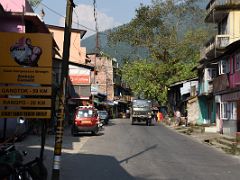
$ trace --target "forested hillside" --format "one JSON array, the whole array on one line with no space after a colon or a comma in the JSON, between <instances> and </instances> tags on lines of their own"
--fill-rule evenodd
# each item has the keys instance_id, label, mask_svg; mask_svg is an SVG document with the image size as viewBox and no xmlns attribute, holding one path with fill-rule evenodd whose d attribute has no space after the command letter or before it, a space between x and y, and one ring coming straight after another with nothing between
<instances>
[{"instance_id":1,"label":"forested hillside","mask_svg":"<svg viewBox=\"0 0 240 180\"><path fill-rule=\"evenodd\" d=\"M200 59L200 49L203 45L215 32L216 28L212 25L204 23L206 12L205 8L208 0L165 0L154 0L151 5L142 5L136 10L136 14L130 22L119 27L104 33L109 36L101 36L101 50L106 54L117 58L121 63L121 70L124 81L128 83L131 88L136 95L158 100L160 104L164 104L167 99L167 87L172 83L186 79L192 78L196 76L196 72L192 71ZM90 38L86 39L83 44L87 47L90 52L95 49L95 38L91 36L91 45Z\"/></svg>"},{"instance_id":2,"label":"forested hillside","mask_svg":"<svg viewBox=\"0 0 240 180\"><path fill-rule=\"evenodd\" d=\"M143 59L148 57L149 53L147 49L145 48L131 45L127 42L120 42L116 44L110 44L108 41L108 36L109 32L115 31L118 29L116 28L114 29L113 29L102 32L99 33L99 40L100 48L104 53L116 58L120 63L121 64L125 64L123 63L127 60L134 59L132 60L139 59ZM200 11L200 14L193 14L189 13L186 17L188 16L189 17L182 20L184 21L180 24L180 28L179 37L183 36L185 31L190 27L201 28L205 28L209 26L204 23L205 9L208 0L200 0L196 2L198 6L202 11ZM95 52L96 46L96 35L92 35L92 36L82 40L82 46L87 48L87 53L90 53ZM190 20L192 16L198 16L200 20L201 18L201 23L197 23L193 24L194 23ZM173 16L174 17L170 17L173 21L175 17ZM174 20L177 21L177 19Z\"/></svg>"}]
</instances>

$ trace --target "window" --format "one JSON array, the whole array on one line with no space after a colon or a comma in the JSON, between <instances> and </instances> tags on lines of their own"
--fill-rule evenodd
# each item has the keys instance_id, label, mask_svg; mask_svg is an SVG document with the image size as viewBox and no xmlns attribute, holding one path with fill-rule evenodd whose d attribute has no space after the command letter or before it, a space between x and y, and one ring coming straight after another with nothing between
<instances>
[{"instance_id":1,"label":"window","mask_svg":"<svg viewBox=\"0 0 240 180\"><path fill-rule=\"evenodd\" d=\"M237 119L237 115L236 102L222 102L221 105L221 117L223 120L227 120L232 119L230 120L235 120Z\"/></svg>"},{"instance_id":2,"label":"window","mask_svg":"<svg viewBox=\"0 0 240 180\"><path fill-rule=\"evenodd\" d=\"M207 72L206 70L207 74L206 78L207 76L207 80L213 80L217 75L217 70L214 68L207 68Z\"/></svg>"},{"instance_id":3,"label":"window","mask_svg":"<svg viewBox=\"0 0 240 180\"><path fill-rule=\"evenodd\" d=\"M229 68L230 70L229 65L229 61L227 60L220 60L219 65L219 73L220 75L223 74L229 73Z\"/></svg>"},{"instance_id":4,"label":"window","mask_svg":"<svg viewBox=\"0 0 240 180\"><path fill-rule=\"evenodd\" d=\"M236 63L235 70L238 71L240 70L240 53L238 53L237 55L236 53L235 60Z\"/></svg>"}]
</instances>

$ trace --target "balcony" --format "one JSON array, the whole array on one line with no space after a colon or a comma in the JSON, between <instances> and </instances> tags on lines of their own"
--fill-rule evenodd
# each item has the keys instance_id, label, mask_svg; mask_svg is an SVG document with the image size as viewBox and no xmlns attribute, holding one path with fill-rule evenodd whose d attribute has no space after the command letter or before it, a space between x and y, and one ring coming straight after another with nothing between
<instances>
[{"instance_id":1,"label":"balcony","mask_svg":"<svg viewBox=\"0 0 240 180\"><path fill-rule=\"evenodd\" d=\"M213 80L213 92L215 93L220 92L229 88L229 79L227 74L222 74L224 75L221 75L217 77Z\"/></svg>"},{"instance_id":2,"label":"balcony","mask_svg":"<svg viewBox=\"0 0 240 180\"><path fill-rule=\"evenodd\" d=\"M240 1L238 0L211 0L207 6L206 8L207 12L207 15L205 19L205 22L216 23L220 22L229 12L229 10L233 10L240 9Z\"/></svg>"},{"instance_id":3,"label":"balcony","mask_svg":"<svg viewBox=\"0 0 240 180\"><path fill-rule=\"evenodd\" d=\"M230 44L230 35L226 35L226 34L224 35L218 35L210 39L205 45L205 53L206 57L210 58L209 59L218 57L220 55L224 52L224 48Z\"/></svg>"}]
</instances>

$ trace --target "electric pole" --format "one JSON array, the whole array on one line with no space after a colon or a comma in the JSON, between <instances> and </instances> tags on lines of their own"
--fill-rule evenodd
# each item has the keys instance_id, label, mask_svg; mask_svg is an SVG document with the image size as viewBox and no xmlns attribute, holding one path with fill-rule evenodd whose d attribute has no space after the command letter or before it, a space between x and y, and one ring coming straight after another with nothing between
<instances>
[{"instance_id":1,"label":"electric pole","mask_svg":"<svg viewBox=\"0 0 240 180\"><path fill-rule=\"evenodd\" d=\"M69 68L68 69L69 59L69 51L71 35L72 17L73 8L75 7L73 0L67 0L66 13L65 23L64 36L63 53L63 57L61 71L60 92L59 97L59 103L58 114L56 131L55 138L54 155L53 159L52 180L59 180L60 178L60 167L61 157L62 143L64 127L64 118L65 102L66 104L65 98L65 94L67 87L66 88Z\"/></svg>"}]
</instances>

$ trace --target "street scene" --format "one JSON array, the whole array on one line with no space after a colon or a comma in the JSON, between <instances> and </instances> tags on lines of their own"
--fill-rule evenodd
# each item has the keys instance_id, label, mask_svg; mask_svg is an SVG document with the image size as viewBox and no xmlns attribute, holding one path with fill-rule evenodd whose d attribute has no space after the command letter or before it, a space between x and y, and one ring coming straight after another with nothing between
<instances>
[{"instance_id":1,"label":"street scene","mask_svg":"<svg viewBox=\"0 0 240 180\"><path fill-rule=\"evenodd\" d=\"M237 180L240 174L239 170L240 160L239 156L235 156L228 154L214 146L210 146L202 141L200 135L190 136L184 134L180 134L175 130L164 124L158 124L150 126L146 126L142 124L131 125L130 119L112 119L106 127L96 137L88 133L81 133L75 137L71 136L70 128L65 129L63 140L61 172L61 179L102 179L106 180L117 179L121 180L142 179L147 179L151 180L160 179L180 179L184 180L201 179L218 179L223 180L228 179ZM26 156L26 160L38 155L40 147L40 136L28 136L25 140L20 143L16 143L19 149L28 151L28 155ZM52 169L52 155L54 147L54 135L47 135L44 156L44 162L47 166L48 171Z\"/></svg>"},{"instance_id":2,"label":"street scene","mask_svg":"<svg viewBox=\"0 0 240 180\"><path fill-rule=\"evenodd\" d=\"M0 0L0 180L57 180L61 179L102 180L130 180L134 179L145 180L232 180L237 180L240 176L240 15L240 0L130 0L115 1L109 0L60 0L56 1L38 0Z\"/></svg>"}]
</instances>

